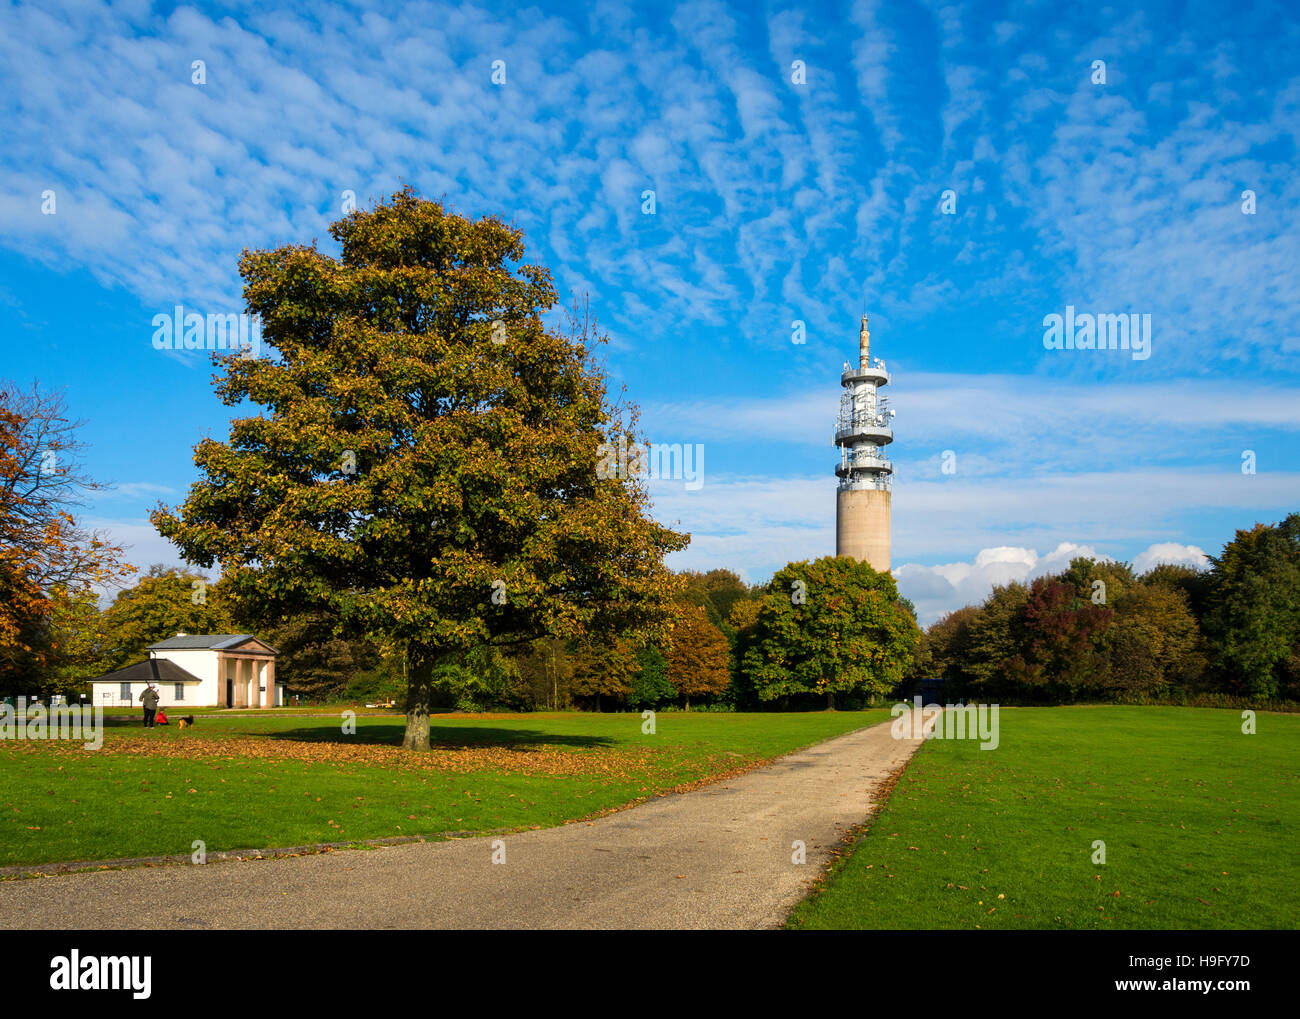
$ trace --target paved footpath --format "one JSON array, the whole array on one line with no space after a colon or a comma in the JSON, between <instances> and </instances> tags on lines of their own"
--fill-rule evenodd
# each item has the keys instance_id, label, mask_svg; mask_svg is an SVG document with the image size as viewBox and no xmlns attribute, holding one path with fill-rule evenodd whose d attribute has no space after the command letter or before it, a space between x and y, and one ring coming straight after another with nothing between
<instances>
[{"instance_id":1,"label":"paved footpath","mask_svg":"<svg viewBox=\"0 0 1300 1019\"><path fill-rule=\"evenodd\" d=\"M0 882L0 929L410 928L771 928L781 925L849 829L867 819L883 782L906 762L921 741L893 739L887 722L821 743L733 779L657 800L595 820L537 831L288 858L96 872ZM796 839L806 844L806 864L792 863ZM505 842L505 863L493 864L494 839Z\"/></svg>"}]
</instances>

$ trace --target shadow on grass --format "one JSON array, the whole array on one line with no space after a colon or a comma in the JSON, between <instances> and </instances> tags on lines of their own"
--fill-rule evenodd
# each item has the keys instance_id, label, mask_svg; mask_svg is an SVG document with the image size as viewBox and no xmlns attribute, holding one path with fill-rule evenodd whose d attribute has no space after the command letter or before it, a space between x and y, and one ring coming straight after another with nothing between
<instances>
[{"instance_id":1,"label":"shadow on grass","mask_svg":"<svg viewBox=\"0 0 1300 1019\"><path fill-rule=\"evenodd\" d=\"M495 728L476 726L440 725L435 718L430 727L430 746L448 749L473 748L520 748L553 746L575 748L612 747L617 741L604 736L554 733L531 729ZM401 746L405 731L405 718L397 717L390 722L377 722L371 717L352 734L344 734L340 723L289 728L264 729L255 725L244 727L237 724L220 728L217 733L224 737L251 737L308 743L391 746ZM145 729L139 716L104 716L104 727L119 731ZM195 738L216 734L212 728L204 725L204 719L197 716ZM177 731L178 716L172 716L169 725L154 727L159 734Z\"/></svg>"},{"instance_id":2,"label":"shadow on grass","mask_svg":"<svg viewBox=\"0 0 1300 1019\"><path fill-rule=\"evenodd\" d=\"M553 746L578 748L609 747L616 742L608 737L586 735L549 733L536 730L430 725L430 747L448 749L473 748L519 748ZM341 727L324 729L319 727L282 730L259 734L269 739L316 743L331 743L400 746L404 738L405 720L391 724L371 723L359 728L355 735L343 735Z\"/></svg>"}]
</instances>

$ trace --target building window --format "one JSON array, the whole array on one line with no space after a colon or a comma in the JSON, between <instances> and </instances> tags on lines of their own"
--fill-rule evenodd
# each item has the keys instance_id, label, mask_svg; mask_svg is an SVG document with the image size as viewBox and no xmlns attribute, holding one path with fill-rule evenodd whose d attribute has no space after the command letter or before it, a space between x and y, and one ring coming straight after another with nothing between
<instances>
[{"instance_id":1,"label":"building window","mask_svg":"<svg viewBox=\"0 0 1300 1019\"><path fill-rule=\"evenodd\" d=\"M183 683L176 683L174 691L174 700L180 701L184 699L184 687Z\"/></svg>"},{"instance_id":2,"label":"building window","mask_svg":"<svg viewBox=\"0 0 1300 1019\"><path fill-rule=\"evenodd\" d=\"M132 697L131 690L131 684L128 682L124 682L120 684L120 698L127 701L130 701Z\"/></svg>"}]
</instances>

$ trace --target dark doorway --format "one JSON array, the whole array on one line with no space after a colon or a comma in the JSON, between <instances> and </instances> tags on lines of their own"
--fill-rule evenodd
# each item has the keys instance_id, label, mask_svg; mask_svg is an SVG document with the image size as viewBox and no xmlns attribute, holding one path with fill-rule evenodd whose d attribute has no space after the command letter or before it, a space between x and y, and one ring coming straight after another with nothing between
<instances>
[{"instance_id":1,"label":"dark doorway","mask_svg":"<svg viewBox=\"0 0 1300 1019\"><path fill-rule=\"evenodd\" d=\"M233 679L229 678L226 681L226 697L224 707L229 707L233 704L234 694L234 683Z\"/></svg>"}]
</instances>

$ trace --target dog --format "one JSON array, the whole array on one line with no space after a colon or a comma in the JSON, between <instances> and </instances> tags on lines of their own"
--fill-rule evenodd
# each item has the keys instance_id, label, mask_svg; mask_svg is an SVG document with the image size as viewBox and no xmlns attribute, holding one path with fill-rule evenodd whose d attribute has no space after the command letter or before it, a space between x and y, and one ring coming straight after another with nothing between
<instances>
[{"instance_id":1,"label":"dog","mask_svg":"<svg viewBox=\"0 0 1300 1019\"><path fill-rule=\"evenodd\" d=\"M178 721L181 731L187 727L194 727L194 715L182 717Z\"/></svg>"}]
</instances>

